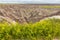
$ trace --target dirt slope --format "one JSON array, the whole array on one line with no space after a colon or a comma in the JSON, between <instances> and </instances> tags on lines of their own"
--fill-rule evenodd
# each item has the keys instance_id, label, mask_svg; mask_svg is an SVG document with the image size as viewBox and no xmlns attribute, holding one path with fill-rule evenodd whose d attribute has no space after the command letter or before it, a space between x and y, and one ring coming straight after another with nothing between
<instances>
[{"instance_id":1,"label":"dirt slope","mask_svg":"<svg viewBox=\"0 0 60 40\"><path fill-rule=\"evenodd\" d=\"M3 21L4 20L10 23L13 22L17 22L21 23L28 22L26 23L33 22L33 23L39 21L44 18L47 17L51 16L58 15L60 14L60 9L56 8L42 8L40 7L44 5L27 5L15 4L3 4L5 5L0 5L0 21Z\"/></svg>"}]
</instances>

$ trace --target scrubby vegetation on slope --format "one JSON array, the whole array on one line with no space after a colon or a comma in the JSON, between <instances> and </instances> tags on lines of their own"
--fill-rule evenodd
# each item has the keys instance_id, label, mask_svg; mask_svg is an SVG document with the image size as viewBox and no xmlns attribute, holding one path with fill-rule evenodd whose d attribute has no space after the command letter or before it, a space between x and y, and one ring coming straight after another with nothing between
<instances>
[{"instance_id":1,"label":"scrubby vegetation on slope","mask_svg":"<svg viewBox=\"0 0 60 40\"><path fill-rule=\"evenodd\" d=\"M32 23L26 24L18 24L20 23L12 24L4 23L0 23L0 40L51 40L57 37L60 37L60 19L49 19L47 20L42 20L39 22L37 22L33 24Z\"/></svg>"}]
</instances>

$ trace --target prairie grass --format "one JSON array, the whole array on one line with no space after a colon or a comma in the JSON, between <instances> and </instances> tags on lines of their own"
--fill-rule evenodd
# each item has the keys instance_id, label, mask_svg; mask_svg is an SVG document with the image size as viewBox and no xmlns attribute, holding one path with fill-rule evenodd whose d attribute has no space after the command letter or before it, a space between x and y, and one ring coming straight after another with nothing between
<instances>
[{"instance_id":1,"label":"prairie grass","mask_svg":"<svg viewBox=\"0 0 60 40\"><path fill-rule=\"evenodd\" d=\"M60 6L51 6L45 5L47 6L41 6L41 8L60 8Z\"/></svg>"},{"instance_id":2,"label":"prairie grass","mask_svg":"<svg viewBox=\"0 0 60 40\"><path fill-rule=\"evenodd\" d=\"M37 22L33 24L34 23L24 24L18 24L20 23L12 24L4 23L0 23L0 40L53 40L55 38L59 38L60 36L60 19L50 19L46 20L42 20L39 22Z\"/></svg>"}]
</instances>

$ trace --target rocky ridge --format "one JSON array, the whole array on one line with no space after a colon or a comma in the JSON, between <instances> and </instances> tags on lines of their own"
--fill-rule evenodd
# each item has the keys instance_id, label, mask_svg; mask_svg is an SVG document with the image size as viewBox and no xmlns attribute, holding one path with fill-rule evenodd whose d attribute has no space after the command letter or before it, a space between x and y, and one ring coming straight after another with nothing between
<instances>
[{"instance_id":1,"label":"rocky ridge","mask_svg":"<svg viewBox=\"0 0 60 40\"><path fill-rule=\"evenodd\" d=\"M42 19L46 18L47 17L53 16L60 15L60 9L54 8L43 8L39 7L42 5L23 5L17 4L11 5L13 4L10 5L6 4L8 5L4 4L6 5L0 5L0 21L2 22L4 20L10 23L15 22L23 23L26 22L26 23L33 22L34 23L41 20Z\"/></svg>"}]
</instances>

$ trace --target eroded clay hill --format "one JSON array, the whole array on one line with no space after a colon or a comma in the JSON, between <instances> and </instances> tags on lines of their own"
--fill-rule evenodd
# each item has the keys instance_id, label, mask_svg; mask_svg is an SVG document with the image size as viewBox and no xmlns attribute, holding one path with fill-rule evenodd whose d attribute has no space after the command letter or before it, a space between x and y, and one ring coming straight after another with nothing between
<instances>
[{"instance_id":1,"label":"eroded clay hill","mask_svg":"<svg viewBox=\"0 0 60 40\"><path fill-rule=\"evenodd\" d=\"M27 5L15 4L11 5L13 4L3 4L5 5L0 5L0 21L3 21L4 20L10 23L13 22L17 22L22 23L27 22L27 23L31 22L35 23L34 22L40 21L40 20L45 18L46 17L57 15L59 15L60 13L60 9L58 8L59 9L55 8L41 8L42 5Z\"/></svg>"}]
</instances>

